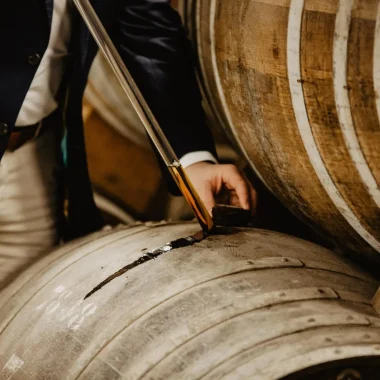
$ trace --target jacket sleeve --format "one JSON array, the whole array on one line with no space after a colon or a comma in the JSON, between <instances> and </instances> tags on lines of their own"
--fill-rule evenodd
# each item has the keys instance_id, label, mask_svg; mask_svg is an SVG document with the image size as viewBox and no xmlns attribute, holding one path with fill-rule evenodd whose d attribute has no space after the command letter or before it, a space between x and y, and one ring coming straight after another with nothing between
<instances>
[{"instance_id":1,"label":"jacket sleeve","mask_svg":"<svg viewBox=\"0 0 380 380\"><path fill-rule=\"evenodd\" d=\"M116 38L118 49L126 65L173 148L179 158L193 151L208 151L216 157L215 147L211 133L206 125L204 113L201 106L201 96L196 82L193 51L178 14L170 5L170 0L123 0L119 14Z\"/></svg>"}]
</instances>

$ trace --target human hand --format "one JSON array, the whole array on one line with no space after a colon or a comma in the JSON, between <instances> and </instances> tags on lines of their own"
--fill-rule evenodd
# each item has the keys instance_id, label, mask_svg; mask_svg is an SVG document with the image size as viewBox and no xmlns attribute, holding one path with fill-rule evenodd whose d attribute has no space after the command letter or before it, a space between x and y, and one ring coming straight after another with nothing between
<instances>
[{"instance_id":1,"label":"human hand","mask_svg":"<svg viewBox=\"0 0 380 380\"><path fill-rule=\"evenodd\" d=\"M199 162L189 166L185 170L187 175L195 188L208 211L212 216L212 209L216 203L216 199L220 196L227 195L223 203L243 208L247 210L251 209L255 214L257 199L257 194L252 186L242 175L239 171L236 166L232 165L214 164L206 162Z\"/></svg>"}]
</instances>

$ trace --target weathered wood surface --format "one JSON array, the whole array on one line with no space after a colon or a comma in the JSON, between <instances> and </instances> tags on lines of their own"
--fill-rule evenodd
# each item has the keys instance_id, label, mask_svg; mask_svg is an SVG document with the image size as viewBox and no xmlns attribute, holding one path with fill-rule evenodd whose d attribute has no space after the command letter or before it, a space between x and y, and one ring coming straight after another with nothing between
<instances>
[{"instance_id":1,"label":"weathered wood surface","mask_svg":"<svg viewBox=\"0 0 380 380\"><path fill-rule=\"evenodd\" d=\"M167 200L167 191L162 182L162 177L156 157L150 145L144 129L127 96L123 91L111 69L103 57L99 53L92 66L85 94L84 112L86 148L91 181L97 192L113 200L119 205L137 218L149 219L162 218L165 212L165 204ZM162 206L156 208L157 203Z\"/></svg>"},{"instance_id":2,"label":"weathered wood surface","mask_svg":"<svg viewBox=\"0 0 380 380\"><path fill-rule=\"evenodd\" d=\"M290 209L331 239L342 249L380 263L380 126L379 122L380 60L380 9L378 0L194 0L182 2L180 9L187 9L186 21L190 24L191 35L197 46L202 87L215 119L233 134L244 155L270 188Z\"/></svg>"},{"instance_id":3,"label":"weathered wood surface","mask_svg":"<svg viewBox=\"0 0 380 380\"><path fill-rule=\"evenodd\" d=\"M101 194L112 200L130 213L133 217L148 219L162 218L165 214L168 195L156 157L150 146L142 147L127 137L120 135L118 131L107 123L99 113L92 111L85 120L85 133L86 147L90 176L94 189Z\"/></svg>"},{"instance_id":4,"label":"weathered wood surface","mask_svg":"<svg viewBox=\"0 0 380 380\"><path fill-rule=\"evenodd\" d=\"M129 379L276 379L311 368L311 374L321 370L340 371L356 365L368 357L377 359L373 365L380 371L380 317L372 307L371 300L379 284L366 274L324 248L281 234L261 230L239 229L229 235L212 236L192 246L176 249L134 268L111 282L84 301L84 296L104 279L139 258L145 252L175 239L193 234L199 229L195 223L148 226L144 225L98 233L65 246L32 267L0 295L0 378L13 380L42 379ZM347 359L343 365L339 359Z\"/></svg>"},{"instance_id":5,"label":"weathered wood surface","mask_svg":"<svg viewBox=\"0 0 380 380\"><path fill-rule=\"evenodd\" d=\"M115 75L103 56L99 53L96 57L90 71L88 83L85 94L85 98L110 126L117 130L119 134L140 147L149 148L149 142L143 126L130 101L118 81Z\"/></svg>"}]
</instances>

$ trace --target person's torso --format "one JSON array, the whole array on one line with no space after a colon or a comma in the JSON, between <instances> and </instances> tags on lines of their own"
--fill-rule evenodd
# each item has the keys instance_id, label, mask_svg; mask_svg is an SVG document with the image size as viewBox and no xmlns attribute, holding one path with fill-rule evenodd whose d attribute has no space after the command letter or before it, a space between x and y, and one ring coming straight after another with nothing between
<instances>
[{"instance_id":1,"label":"person's torso","mask_svg":"<svg viewBox=\"0 0 380 380\"><path fill-rule=\"evenodd\" d=\"M83 91L92 61L97 51L97 47L83 21L82 21L71 0L14 0L0 4L0 49L2 53L0 57L0 152L4 147L4 141L16 124L21 125L27 125L37 121L37 115L48 114L56 105L56 95L65 70L70 65L64 63L69 51L71 71L75 72L74 91ZM116 9L120 5L120 0L92 0L91 4L106 27L112 24ZM20 114L23 105L25 113ZM82 94L77 94L76 98L81 98ZM30 90L30 97L26 98Z\"/></svg>"}]
</instances>

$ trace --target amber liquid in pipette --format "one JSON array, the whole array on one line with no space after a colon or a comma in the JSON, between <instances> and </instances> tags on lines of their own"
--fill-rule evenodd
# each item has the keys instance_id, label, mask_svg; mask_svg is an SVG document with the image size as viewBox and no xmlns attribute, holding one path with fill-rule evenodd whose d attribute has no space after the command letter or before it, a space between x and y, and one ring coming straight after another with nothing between
<instances>
[{"instance_id":1,"label":"amber liquid in pipette","mask_svg":"<svg viewBox=\"0 0 380 380\"><path fill-rule=\"evenodd\" d=\"M174 161L172 165L168 165L168 168L172 175L185 198L192 209L198 220L204 233L209 233L212 229L214 225L213 221L209 213L193 187L180 163L178 161Z\"/></svg>"}]
</instances>

